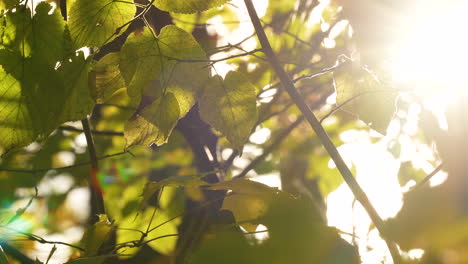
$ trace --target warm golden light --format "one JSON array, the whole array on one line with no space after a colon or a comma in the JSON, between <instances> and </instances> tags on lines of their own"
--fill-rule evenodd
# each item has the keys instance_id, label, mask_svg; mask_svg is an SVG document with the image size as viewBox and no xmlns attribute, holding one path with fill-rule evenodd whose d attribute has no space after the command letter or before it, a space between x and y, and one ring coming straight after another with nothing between
<instances>
[{"instance_id":1,"label":"warm golden light","mask_svg":"<svg viewBox=\"0 0 468 264\"><path fill-rule=\"evenodd\" d=\"M458 1L457 4L438 9L417 19L412 25L408 25L410 32L409 37L404 41L402 41L400 47L393 64L393 69L394 81L410 89L415 89L420 96L430 95L451 94L451 96L456 96L461 95L468 84L466 65L468 58L468 35L465 28L468 23L468 1Z\"/></svg>"}]
</instances>

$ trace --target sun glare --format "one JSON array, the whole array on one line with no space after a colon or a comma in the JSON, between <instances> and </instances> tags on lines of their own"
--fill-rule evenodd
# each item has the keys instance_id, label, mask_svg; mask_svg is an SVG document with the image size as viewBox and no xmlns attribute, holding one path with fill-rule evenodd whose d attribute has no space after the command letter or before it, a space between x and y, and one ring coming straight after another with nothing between
<instances>
[{"instance_id":1,"label":"sun glare","mask_svg":"<svg viewBox=\"0 0 468 264\"><path fill-rule=\"evenodd\" d=\"M415 91L420 94L431 95L449 94L452 96L458 96L464 94L464 90L468 84L468 79L466 75L466 63L468 60L468 36L464 27L468 24L468 16L466 16L468 9L468 1L458 1L456 5L447 6L434 11L415 19L412 25L407 25L410 31L409 37L401 43L393 65L393 74L395 82Z\"/></svg>"}]
</instances>

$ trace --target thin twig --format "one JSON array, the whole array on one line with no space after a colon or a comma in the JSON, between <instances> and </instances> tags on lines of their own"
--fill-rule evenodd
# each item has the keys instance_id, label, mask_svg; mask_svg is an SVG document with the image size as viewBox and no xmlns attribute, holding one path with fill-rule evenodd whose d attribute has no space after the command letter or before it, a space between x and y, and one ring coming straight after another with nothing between
<instances>
[{"instance_id":1,"label":"thin twig","mask_svg":"<svg viewBox=\"0 0 468 264\"><path fill-rule=\"evenodd\" d=\"M24 232L15 229L5 225L0 225L0 228L2 228L24 236L29 240L31 241L35 241L42 244L48 244L63 245L74 248L81 251L84 251L84 249L78 246L71 244L59 241L49 241L37 235ZM0 241L1 242L3 242L4 241Z\"/></svg>"},{"instance_id":2,"label":"thin twig","mask_svg":"<svg viewBox=\"0 0 468 264\"><path fill-rule=\"evenodd\" d=\"M292 124L281 132L268 147L265 148L263 152L260 156L258 156L247 165L248 166L243 169L243 171L236 176L233 177L233 179L245 177L248 172L253 169L262 161L274 150L281 144L284 140L292 131L295 128L304 121L305 117L301 116L295 120Z\"/></svg>"},{"instance_id":3,"label":"thin twig","mask_svg":"<svg viewBox=\"0 0 468 264\"><path fill-rule=\"evenodd\" d=\"M233 151L230 155L222 165L222 170L225 172L232 166L234 159L238 156L239 152L238 150L233 150Z\"/></svg>"},{"instance_id":4,"label":"thin twig","mask_svg":"<svg viewBox=\"0 0 468 264\"><path fill-rule=\"evenodd\" d=\"M253 55L255 53L260 52L263 50L261 49L253 49L255 50L245 52L243 53L237 54L230 56L218 59L211 60L209 59L180 59L166 56L164 57L170 60L174 60L178 62L192 63L196 63L205 62L209 64L206 66L211 66L216 63L223 61L229 60L235 58L241 57L249 55Z\"/></svg>"},{"instance_id":5,"label":"thin twig","mask_svg":"<svg viewBox=\"0 0 468 264\"><path fill-rule=\"evenodd\" d=\"M249 14L261 45L265 54L287 92L291 98L301 111L315 132L337 167L346 182L356 198L366 210L371 219L379 231L382 233L385 224L371 203L365 193L359 185L350 170L347 166L334 144L331 140L328 135L315 116L304 101L302 97L296 89L290 78L282 67L270 45L269 41L264 31L254 7L252 0L244 0ZM401 257L395 243L386 239L386 242L395 264L401 264Z\"/></svg>"},{"instance_id":6,"label":"thin twig","mask_svg":"<svg viewBox=\"0 0 468 264\"><path fill-rule=\"evenodd\" d=\"M113 136L123 136L124 134L123 132L109 131L91 130L91 133L94 135ZM63 125L58 128L59 130L66 131L80 132L84 132L84 130L71 126Z\"/></svg>"},{"instance_id":7,"label":"thin twig","mask_svg":"<svg viewBox=\"0 0 468 264\"><path fill-rule=\"evenodd\" d=\"M428 181L442 169L444 165L444 163L441 163L429 174L414 187L413 189L419 189L423 187Z\"/></svg>"},{"instance_id":8,"label":"thin twig","mask_svg":"<svg viewBox=\"0 0 468 264\"><path fill-rule=\"evenodd\" d=\"M46 172L51 170L55 170L57 171L61 170L72 169L78 167L89 165L91 164L91 160L86 162L78 163L73 165L61 167L42 168L40 169L26 169L6 168L0 168L0 171L13 172L22 173L37 174L35 173ZM112 157L118 156L129 153L130 154L128 151L124 151L126 152L121 152L113 154L106 155L104 156L98 157L98 160L101 160L106 159Z\"/></svg>"}]
</instances>

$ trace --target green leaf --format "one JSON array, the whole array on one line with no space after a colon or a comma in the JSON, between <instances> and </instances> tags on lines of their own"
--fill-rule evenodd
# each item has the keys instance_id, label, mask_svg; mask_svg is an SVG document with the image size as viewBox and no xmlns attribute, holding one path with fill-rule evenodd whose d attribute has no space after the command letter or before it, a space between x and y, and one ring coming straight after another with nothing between
<instances>
[{"instance_id":1,"label":"green leaf","mask_svg":"<svg viewBox=\"0 0 468 264\"><path fill-rule=\"evenodd\" d=\"M58 71L63 81L65 91L65 95L63 99L63 106L60 118L60 123L84 119L92 110L95 104L91 96L91 92L88 83L88 75L91 67L87 59L86 61L83 53L79 52L76 56L70 58L62 63Z\"/></svg>"},{"instance_id":2,"label":"green leaf","mask_svg":"<svg viewBox=\"0 0 468 264\"><path fill-rule=\"evenodd\" d=\"M52 6L46 2L42 2L37 5L35 14L31 19L31 14L30 9L24 6L19 6L15 12L8 12L6 16L0 19L4 27L0 26L0 32L2 37L0 40L0 47L7 48L18 52L26 57L31 56L39 56L50 65L54 66L60 60L64 58L64 34L65 24L57 8L53 13L49 14Z\"/></svg>"},{"instance_id":3,"label":"green leaf","mask_svg":"<svg viewBox=\"0 0 468 264\"><path fill-rule=\"evenodd\" d=\"M225 135L234 148L241 151L250 134L257 121L257 113L255 87L241 74L237 72L231 71L226 76L224 81L220 76L214 76L203 90L199 97L199 101L201 118Z\"/></svg>"},{"instance_id":4,"label":"green leaf","mask_svg":"<svg viewBox=\"0 0 468 264\"><path fill-rule=\"evenodd\" d=\"M86 230L81 241L85 251L84 252L85 256L93 256L97 254L101 246L109 237L114 227L112 223L108 220L106 215L99 215L99 221L97 222Z\"/></svg>"},{"instance_id":5,"label":"green leaf","mask_svg":"<svg viewBox=\"0 0 468 264\"><path fill-rule=\"evenodd\" d=\"M0 264L9 264L9 262L6 255L1 246L0 247Z\"/></svg>"},{"instance_id":6,"label":"green leaf","mask_svg":"<svg viewBox=\"0 0 468 264\"><path fill-rule=\"evenodd\" d=\"M127 90L130 97L139 98L144 94L148 96L154 96L154 92L150 89L157 89L159 93L164 89L171 86L175 86L185 90L195 92L204 85L209 77L209 73L203 62L183 62L179 60L206 60L206 56L204 51L190 34L175 26L166 26L161 31L159 36L155 37L149 29L145 29L141 34L130 36L122 48L120 58L120 69L127 85Z\"/></svg>"},{"instance_id":7,"label":"green leaf","mask_svg":"<svg viewBox=\"0 0 468 264\"><path fill-rule=\"evenodd\" d=\"M81 0L79 1L75 1L71 7L69 21L70 32L76 48L87 46L93 46L100 47L114 38L120 33L124 31L128 25L124 25L134 17L136 10L136 6L129 2L114 0ZM118 28L123 27L117 32Z\"/></svg>"},{"instance_id":8,"label":"green leaf","mask_svg":"<svg viewBox=\"0 0 468 264\"><path fill-rule=\"evenodd\" d=\"M202 1L196 0L156 0L154 3L155 6L162 10L170 12L181 13L194 13L204 11L211 8L218 7L230 1L231 0L206 0Z\"/></svg>"},{"instance_id":9,"label":"green leaf","mask_svg":"<svg viewBox=\"0 0 468 264\"><path fill-rule=\"evenodd\" d=\"M91 88L93 96L97 103L103 103L110 99L115 92L121 88L125 87L125 82L123 78L120 73L119 66L119 59L120 61L119 53L110 53L98 61L94 68L91 77L94 83Z\"/></svg>"},{"instance_id":10,"label":"green leaf","mask_svg":"<svg viewBox=\"0 0 468 264\"><path fill-rule=\"evenodd\" d=\"M397 91L383 86L372 73L356 62L348 62L334 72L335 85L337 96L336 102L338 106L345 104L340 108L357 116L361 120L367 124L373 129L382 134L386 134L387 128L396 110L396 105Z\"/></svg>"},{"instance_id":11,"label":"green leaf","mask_svg":"<svg viewBox=\"0 0 468 264\"><path fill-rule=\"evenodd\" d=\"M149 146L153 143L161 145L167 142L169 136L180 117L180 111L179 104L173 93L168 92L154 101L148 106L142 109L140 113L136 113L127 123L125 126L124 135L127 142L126 145L126 149L134 145L140 145Z\"/></svg>"},{"instance_id":12,"label":"green leaf","mask_svg":"<svg viewBox=\"0 0 468 264\"><path fill-rule=\"evenodd\" d=\"M64 37L65 23L60 13L59 8L55 8L53 13L49 14L53 6L45 2L40 2L35 9L36 12L32 20L31 32L29 36L32 49L32 56L39 56L46 61L53 67L60 60L64 59L67 51L64 48L65 41Z\"/></svg>"},{"instance_id":13,"label":"green leaf","mask_svg":"<svg viewBox=\"0 0 468 264\"><path fill-rule=\"evenodd\" d=\"M40 59L30 58L26 59L17 54L4 50L0 50L0 61L2 61L0 72L0 94L4 95L0 99L0 139L0 145L6 149L27 145L38 137L46 136L58 125L57 121L63 106L64 88L59 75L54 70L44 66L44 62Z\"/></svg>"},{"instance_id":14,"label":"green leaf","mask_svg":"<svg viewBox=\"0 0 468 264\"><path fill-rule=\"evenodd\" d=\"M30 9L24 6L20 6L16 12L9 12L4 16L0 17L0 48L6 48L19 51L23 56L29 56L31 48L29 43L25 40L30 30L31 24L31 13Z\"/></svg>"},{"instance_id":15,"label":"green leaf","mask_svg":"<svg viewBox=\"0 0 468 264\"><path fill-rule=\"evenodd\" d=\"M20 54L0 49L0 61L2 62L0 70L0 94L2 94L0 101L0 146L6 150L16 147L24 146L37 139L41 139L47 136L63 122L82 118L92 109L93 103L90 98L87 86L87 65L81 54L66 61L57 71L39 56L24 59Z\"/></svg>"}]
</instances>

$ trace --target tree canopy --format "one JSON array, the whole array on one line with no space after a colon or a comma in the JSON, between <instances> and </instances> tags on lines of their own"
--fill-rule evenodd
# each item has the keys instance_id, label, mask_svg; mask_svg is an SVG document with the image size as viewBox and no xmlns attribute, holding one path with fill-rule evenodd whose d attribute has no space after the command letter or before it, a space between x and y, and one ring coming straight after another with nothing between
<instances>
[{"instance_id":1,"label":"tree canopy","mask_svg":"<svg viewBox=\"0 0 468 264\"><path fill-rule=\"evenodd\" d=\"M361 263L468 263L466 251L466 157L464 147L467 124L464 114L464 95L447 90L435 95L441 106L441 94L455 97L452 103L443 105L445 112L427 106L428 95L412 88L428 84L396 82L396 72L391 68L402 23L418 8L401 1L367 0L296 1L208 0L48 0L0 0L0 264L27 263L98 263L298 263L348 264ZM386 165L372 177L374 181L385 181L388 174L398 184L396 191L403 201L389 199L387 209L376 205L373 189L361 175L375 165L370 148L377 149ZM339 210L351 219L339 219L330 212L333 195L352 193ZM352 224L349 230L330 224L339 220ZM367 220L355 223L353 216L359 209ZM449 175L436 187L434 176ZM396 203L401 210L386 211Z\"/></svg>"}]
</instances>

